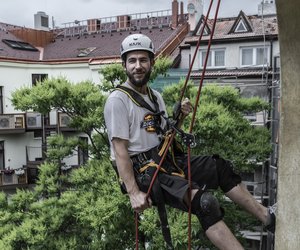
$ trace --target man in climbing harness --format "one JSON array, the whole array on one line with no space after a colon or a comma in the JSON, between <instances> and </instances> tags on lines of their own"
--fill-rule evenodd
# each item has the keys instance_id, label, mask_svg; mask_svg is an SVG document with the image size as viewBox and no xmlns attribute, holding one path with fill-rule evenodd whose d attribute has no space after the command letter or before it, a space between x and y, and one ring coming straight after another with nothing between
<instances>
[{"instance_id":1,"label":"man in climbing harness","mask_svg":"<svg viewBox=\"0 0 300 250\"><path fill-rule=\"evenodd\" d=\"M133 34L124 39L121 46L122 63L128 77L126 82L118 87L109 95L104 110L105 120L111 145L111 158L122 184L122 190L128 194L132 208L139 214L146 209L161 202L184 211L188 211L189 202L188 195L189 185L187 179L187 157L183 152L175 153L176 161L169 152L162 165L149 198L147 193L153 173L157 166L165 149L163 143L167 135L163 132L168 125L165 104L159 92L151 89L147 85L154 62L154 47L152 41L146 36L142 34ZM217 200L208 190L221 188L225 195L263 222L269 229L274 230L275 220L274 213L256 201L242 184L240 176L234 173L230 162L216 156L191 156L191 166L192 185L191 196L191 210L198 218L207 236L214 245L221 249L244 249L222 220L224 213ZM192 106L189 100L185 99L179 107L182 119L192 112ZM179 127L182 120L177 123Z\"/></svg>"}]
</instances>

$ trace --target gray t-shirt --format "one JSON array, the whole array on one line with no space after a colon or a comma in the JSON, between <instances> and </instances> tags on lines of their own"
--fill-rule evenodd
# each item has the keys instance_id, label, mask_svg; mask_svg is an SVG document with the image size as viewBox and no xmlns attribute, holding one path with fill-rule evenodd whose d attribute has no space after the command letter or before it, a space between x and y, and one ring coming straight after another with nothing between
<instances>
[{"instance_id":1,"label":"gray t-shirt","mask_svg":"<svg viewBox=\"0 0 300 250\"><path fill-rule=\"evenodd\" d=\"M111 155L111 159L115 161L113 147L111 142L113 138L117 138L124 139L129 141L128 151L130 156L139 153L144 152L158 145L160 141L160 139L156 132L152 130L151 123L147 122L147 121L151 120L151 112L145 108L137 106L127 95L121 91L116 90L110 94L106 102L104 110L104 115L110 141ZM166 109L165 104L159 92L153 90L155 96L156 96L160 111L165 111L166 116ZM144 99L154 109L154 105L151 101L148 95L143 95L139 93ZM166 123L164 119L162 119L161 127L164 127ZM128 83L124 83L123 86L128 87L132 89Z\"/></svg>"}]
</instances>

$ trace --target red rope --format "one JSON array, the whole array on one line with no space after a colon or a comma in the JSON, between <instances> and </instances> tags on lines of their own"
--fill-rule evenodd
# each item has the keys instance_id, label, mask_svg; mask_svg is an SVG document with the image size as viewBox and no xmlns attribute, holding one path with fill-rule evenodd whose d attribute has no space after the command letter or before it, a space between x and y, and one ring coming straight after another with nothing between
<instances>
[{"instance_id":1,"label":"red rope","mask_svg":"<svg viewBox=\"0 0 300 250\"><path fill-rule=\"evenodd\" d=\"M218 3L216 9L213 25L209 41L204 64L201 78L194 107L193 115L191 123L189 132L192 133L193 127L194 126L197 109L199 103L201 91L202 90L203 82L205 74L211 46L217 20L220 4L221 0L218 0ZM188 229L188 239L189 237L188 248L190 250L191 248L191 198L192 190L191 169L190 161L191 157L191 153L190 146L188 146L188 173L189 193L188 198L189 198ZM204 24L202 28L202 32L203 31L206 24ZM207 22L208 15L206 16L206 20ZM195 50L198 51L198 48ZM210 7L211 9L211 4Z\"/></svg>"},{"instance_id":2,"label":"red rope","mask_svg":"<svg viewBox=\"0 0 300 250\"><path fill-rule=\"evenodd\" d=\"M188 73L186 77L184 85L181 91L180 101L182 101L183 98L186 90L188 81L189 81L191 72L197 55L198 50L200 46L200 41L201 43L202 39L204 33L205 27L207 24L208 19L214 0L211 0L207 13L204 19L203 25L201 29L199 38L197 42L196 48L189 68Z\"/></svg>"},{"instance_id":3,"label":"red rope","mask_svg":"<svg viewBox=\"0 0 300 250\"><path fill-rule=\"evenodd\" d=\"M138 216L139 216L137 212L135 212L135 228L136 236L135 234L136 238L136 250L140 249L139 248L139 237L138 222Z\"/></svg>"},{"instance_id":4,"label":"red rope","mask_svg":"<svg viewBox=\"0 0 300 250\"><path fill-rule=\"evenodd\" d=\"M195 103L193 115L191 124L190 129L190 133L192 132L195 121L196 113L198 106L199 101L203 83L205 74L206 72L207 64L209 56L210 48L211 48L212 40L215 30L219 9L221 0L218 0L218 3L216 9L213 25L208 45L206 56L203 68L199 86L197 95Z\"/></svg>"}]
</instances>

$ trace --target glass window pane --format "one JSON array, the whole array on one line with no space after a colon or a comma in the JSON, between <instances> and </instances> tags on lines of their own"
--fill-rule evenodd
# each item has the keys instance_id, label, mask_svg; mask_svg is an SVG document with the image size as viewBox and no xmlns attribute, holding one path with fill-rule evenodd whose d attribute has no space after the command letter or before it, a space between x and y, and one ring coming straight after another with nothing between
<instances>
[{"instance_id":1,"label":"glass window pane","mask_svg":"<svg viewBox=\"0 0 300 250\"><path fill-rule=\"evenodd\" d=\"M253 49L251 48L247 49L242 49L242 65L253 65Z\"/></svg>"},{"instance_id":2,"label":"glass window pane","mask_svg":"<svg viewBox=\"0 0 300 250\"><path fill-rule=\"evenodd\" d=\"M204 63L206 58L206 51L203 51L202 53L202 57L201 66L204 67ZM211 67L211 54L210 52L207 63L207 67Z\"/></svg>"},{"instance_id":3,"label":"glass window pane","mask_svg":"<svg viewBox=\"0 0 300 250\"><path fill-rule=\"evenodd\" d=\"M215 51L215 64L216 68L218 66L225 66L225 51L223 50L217 50L219 51Z\"/></svg>"},{"instance_id":4,"label":"glass window pane","mask_svg":"<svg viewBox=\"0 0 300 250\"><path fill-rule=\"evenodd\" d=\"M241 20L237 26L236 30L234 31L237 32L246 32L247 30L242 20Z\"/></svg>"},{"instance_id":5,"label":"glass window pane","mask_svg":"<svg viewBox=\"0 0 300 250\"><path fill-rule=\"evenodd\" d=\"M267 47L266 49L262 48L257 48L256 51L256 65L262 65L267 63Z\"/></svg>"}]
</instances>

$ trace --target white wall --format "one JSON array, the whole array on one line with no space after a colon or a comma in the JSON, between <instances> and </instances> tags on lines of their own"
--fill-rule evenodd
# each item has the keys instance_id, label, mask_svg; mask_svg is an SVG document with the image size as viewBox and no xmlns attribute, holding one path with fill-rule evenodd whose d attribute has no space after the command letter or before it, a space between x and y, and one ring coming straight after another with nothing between
<instances>
[{"instance_id":1,"label":"white wall","mask_svg":"<svg viewBox=\"0 0 300 250\"><path fill-rule=\"evenodd\" d=\"M3 86L3 96L4 114L13 113L24 113L14 109L10 101L12 92L22 87L32 87L32 74L48 74L48 77L57 77L61 76L66 77L70 82L77 83L81 81L89 80L97 84L100 84L100 75L98 71L101 65L97 64L90 65L87 63L61 64L51 65L53 64L14 63L9 62L0 62L0 86ZM40 138L34 138L33 132L25 132L27 133L0 135L0 141L4 141L5 153L5 166L14 169L20 168L24 165L26 165L26 146L41 147L42 142ZM67 165L78 165L78 156L76 152L73 156L65 160ZM56 124L57 114L55 111L50 113L50 124Z\"/></svg>"},{"instance_id":2,"label":"white wall","mask_svg":"<svg viewBox=\"0 0 300 250\"><path fill-rule=\"evenodd\" d=\"M48 77L57 77L61 76L65 77L72 82L77 83L85 80L89 80L95 83L100 83L100 76L98 72L100 65L94 65L90 66L88 63L72 64L60 64L56 65L38 64L13 63L7 62L0 62L0 73L1 77L0 82L0 86L4 86L3 92L4 98L4 113L18 113L19 111L15 110L12 106L10 101L11 93L22 86L31 87L32 83L32 74L48 74Z\"/></svg>"},{"instance_id":3,"label":"white wall","mask_svg":"<svg viewBox=\"0 0 300 250\"><path fill-rule=\"evenodd\" d=\"M33 133L24 133L22 134L18 134L0 135L0 141L4 141L5 155L5 164L6 168L10 167L11 169L15 169L20 168L24 165L26 165L26 146L28 145L37 146L34 144L39 143L34 140L33 139Z\"/></svg>"}]
</instances>

